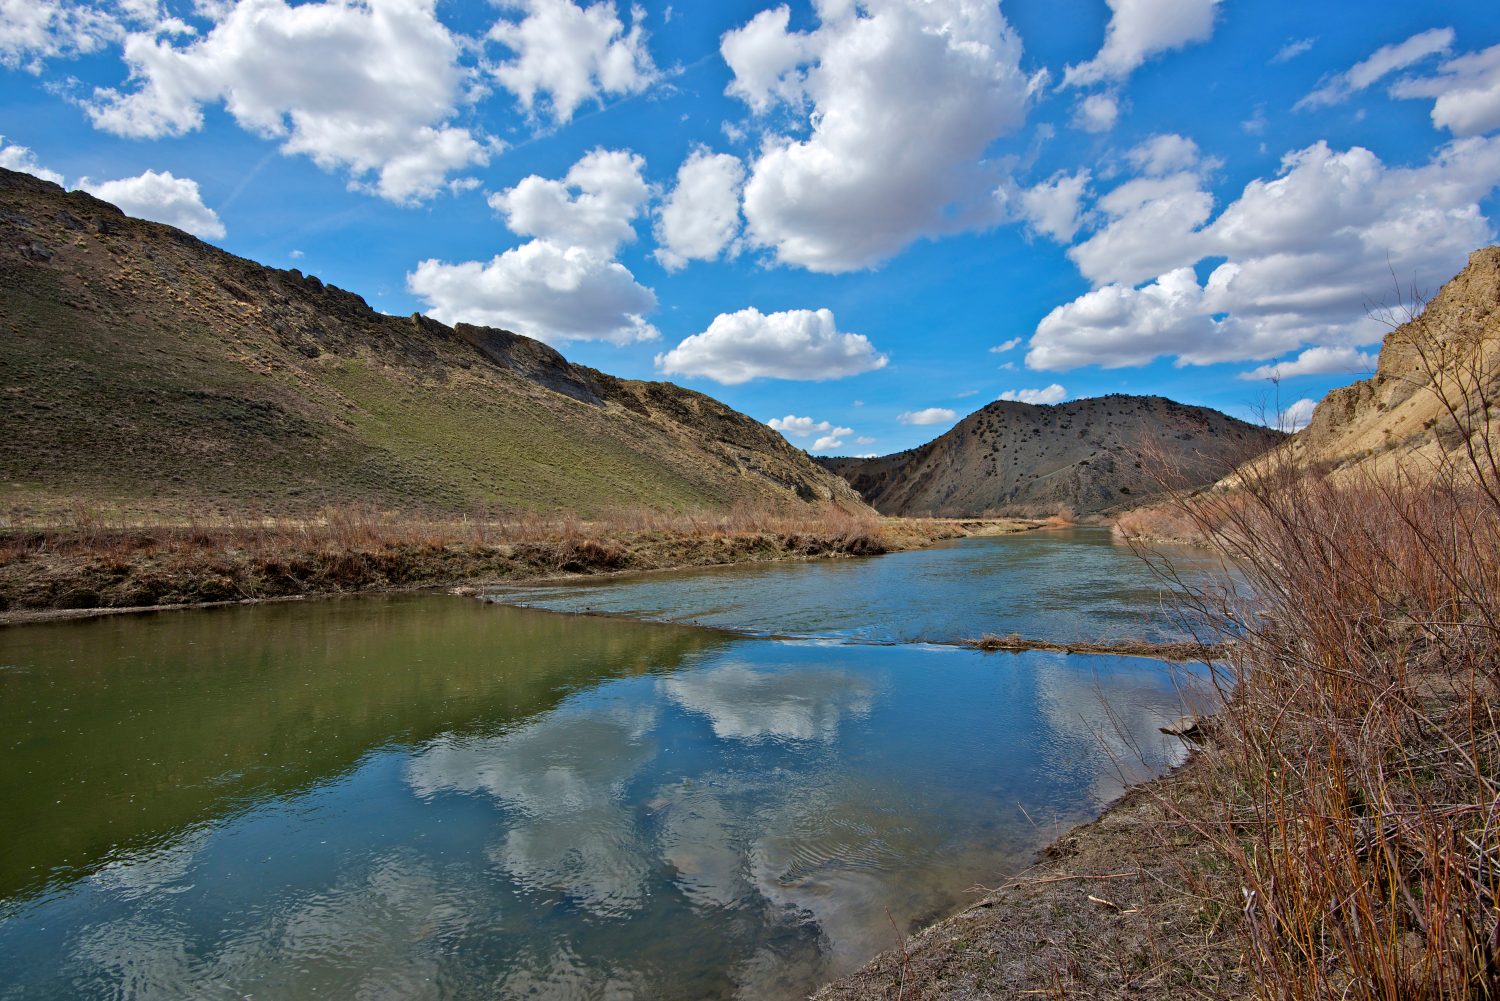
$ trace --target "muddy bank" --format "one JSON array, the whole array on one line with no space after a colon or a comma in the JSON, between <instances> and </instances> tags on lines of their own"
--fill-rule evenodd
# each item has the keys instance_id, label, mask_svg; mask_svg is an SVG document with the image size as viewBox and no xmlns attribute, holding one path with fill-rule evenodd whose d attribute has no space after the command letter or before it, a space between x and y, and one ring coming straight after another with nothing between
<instances>
[{"instance_id":1,"label":"muddy bank","mask_svg":"<svg viewBox=\"0 0 1500 1001\"><path fill-rule=\"evenodd\" d=\"M253 537L243 532L137 530L89 535L32 533L9 537L0 564L0 625L123 611L197 607L309 596L496 584L548 578L776 561L867 556L921 547L970 534L1028 530L1035 522L888 520L851 526L800 526L790 530L624 532L499 541L433 536L419 540L396 535L345 540Z\"/></svg>"},{"instance_id":2,"label":"muddy bank","mask_svg":"<svg viewBox=\"0 0 1500 1001\"><path fill-rule=\"evenodd\" d=\"M1057 642L1020 636L1016 634L1001 636L987 634L979 638L962 641L960 645L988 652L1048 651L1075 654L1100 654L1145 657L1176 662L1196 662L1217 660L1225 656L1229 649L1228 644L1206 644L1192 641L1161 643L1137 640Z\"/></svg>"}]
</instances>

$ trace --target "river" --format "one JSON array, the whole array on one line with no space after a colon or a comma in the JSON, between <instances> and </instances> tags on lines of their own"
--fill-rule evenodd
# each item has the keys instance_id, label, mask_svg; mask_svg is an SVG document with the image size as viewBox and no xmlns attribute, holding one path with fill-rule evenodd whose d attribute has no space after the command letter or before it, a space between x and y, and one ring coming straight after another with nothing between
<instances>
[{"instance_id":1,"label":"river","mask_svg":"<svg viewBox=\"0 0 1500 1001\"><path fill-rule=\"evenodd\" d=\"M1064 639L1177 638L1156 576L1100 530L979 539L873 559L738 567L497 590L489 603L435 594L313 601L0 629L0 999L795 998L896 943L902 933L954 910L1017 870L1062 830L1093 815L1125 786L1179 761L1182 747L1156 729L1179 714L1197 671L1144 659L1047 653L989 654L942 644L992 631ZM1187 574L1211 569L1180 553Z\"/></svg>"}]
</instances>

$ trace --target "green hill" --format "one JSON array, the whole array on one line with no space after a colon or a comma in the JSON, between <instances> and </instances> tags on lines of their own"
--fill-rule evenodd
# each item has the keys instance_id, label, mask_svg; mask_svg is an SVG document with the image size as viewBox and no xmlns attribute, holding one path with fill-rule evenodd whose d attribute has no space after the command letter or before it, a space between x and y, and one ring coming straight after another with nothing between
<instances>
[{"instance_id":1,"label":"green hill","mask_svg":"<svg viewBox=\"0 0 1500 1001\"><path fill-rule=\"evenodd\" d=\"M109 204L20 173L0 169L0 389L7 419L0 440L0 504L17 511L46 511L81 501L158 514L252 507L284 513L349 502L448 513L494 510L596 513L611 509L720 510L739 505L787 509L828 501L864 511L858 495L769 428L702 394L667 384L621 380L571 363L545 344L506 331L381 314L356 295L297 272L272 269L228 254L171 227L129 218Z\"/></svg>"}]
</instances>

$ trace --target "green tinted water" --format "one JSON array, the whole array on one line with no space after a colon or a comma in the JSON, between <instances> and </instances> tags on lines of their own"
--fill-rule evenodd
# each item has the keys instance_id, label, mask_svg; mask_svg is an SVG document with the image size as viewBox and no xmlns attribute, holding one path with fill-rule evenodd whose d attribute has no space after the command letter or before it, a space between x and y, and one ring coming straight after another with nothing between
<instances>
[{"instance_id":1,"label":"green tinted water","mask_svg":"<svg viewBox=\"0 0 1500 1001\"><path fill-rule=\"evenodd\" d=\"M906 927L969 901L968 887L1003 879L1064 826L1090 815L1127 780L1167 766L1179 751L1155 727L1181 710L1170 671L1154 661L1045 654L993 655L921 645L865 646L821 640L769 641L698 628L502 607L439 595L304 603L0 629L0 998L793 998L895 943L885 910ZM888 575L884 559L846 564Z\"/></svg>"}]
</instances>

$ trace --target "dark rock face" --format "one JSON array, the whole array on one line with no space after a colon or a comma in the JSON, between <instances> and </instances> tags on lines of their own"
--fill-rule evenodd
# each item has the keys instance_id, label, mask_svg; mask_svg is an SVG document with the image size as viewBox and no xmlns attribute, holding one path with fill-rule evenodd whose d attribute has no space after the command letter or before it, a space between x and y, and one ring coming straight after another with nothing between
<instances>
[{"instance_id":1,"label":"dark rock face","mask_svg":"<svg viewBox=\"0 0 1500 1001\"><path fill-rule=\"evenodd\" d=\"M482 509L594 512L627 508L721 510L741 505L794 508L812 501L868 510L853 490L765 425L707 397L672 385L622 380L570 362L551 346L514 332L376 312L358 295L296 270L279 270L236 257L173 228L130 218L105 201L17 172L0 169L0 381L8 420L0 444L0 495L48 504L76 495L133 503L304 508L353 501L398 507L470 512Z\"/></svg>"},{"instance_id":2,"label":"dark rock face","mask_svg":"<svg viewBox=\"0 0 1500 1001\"><path fill-rule=\"evenodd\" d=\"M474 346L490 361L520 376L554 391L591 404L602 405L599 388L588 369L570 364L561 353L541 342L512 332L460 323L453 328L453 333ZM425 317L421 320L426 324L442 326Z\"/></svg>"},{"instance_id":3,"label":"dark rock face","mask_svg":"<svg viewBox=\"0 0 1500 1001\"><path fill-rule=\"evenodd\" d=\"M1163 398L1115 395L1047 406L997 401L970 415L944 435L914 450L872 459L823 459L823 465L845 477L882 514L968 516L996 513L1093 515L1136 505L1163 489L1163 480L1175 489L1210 484L1283 439L1281 433L1235 419L1211 409L1183 405Z\"/></svg>"}]
</instances>

